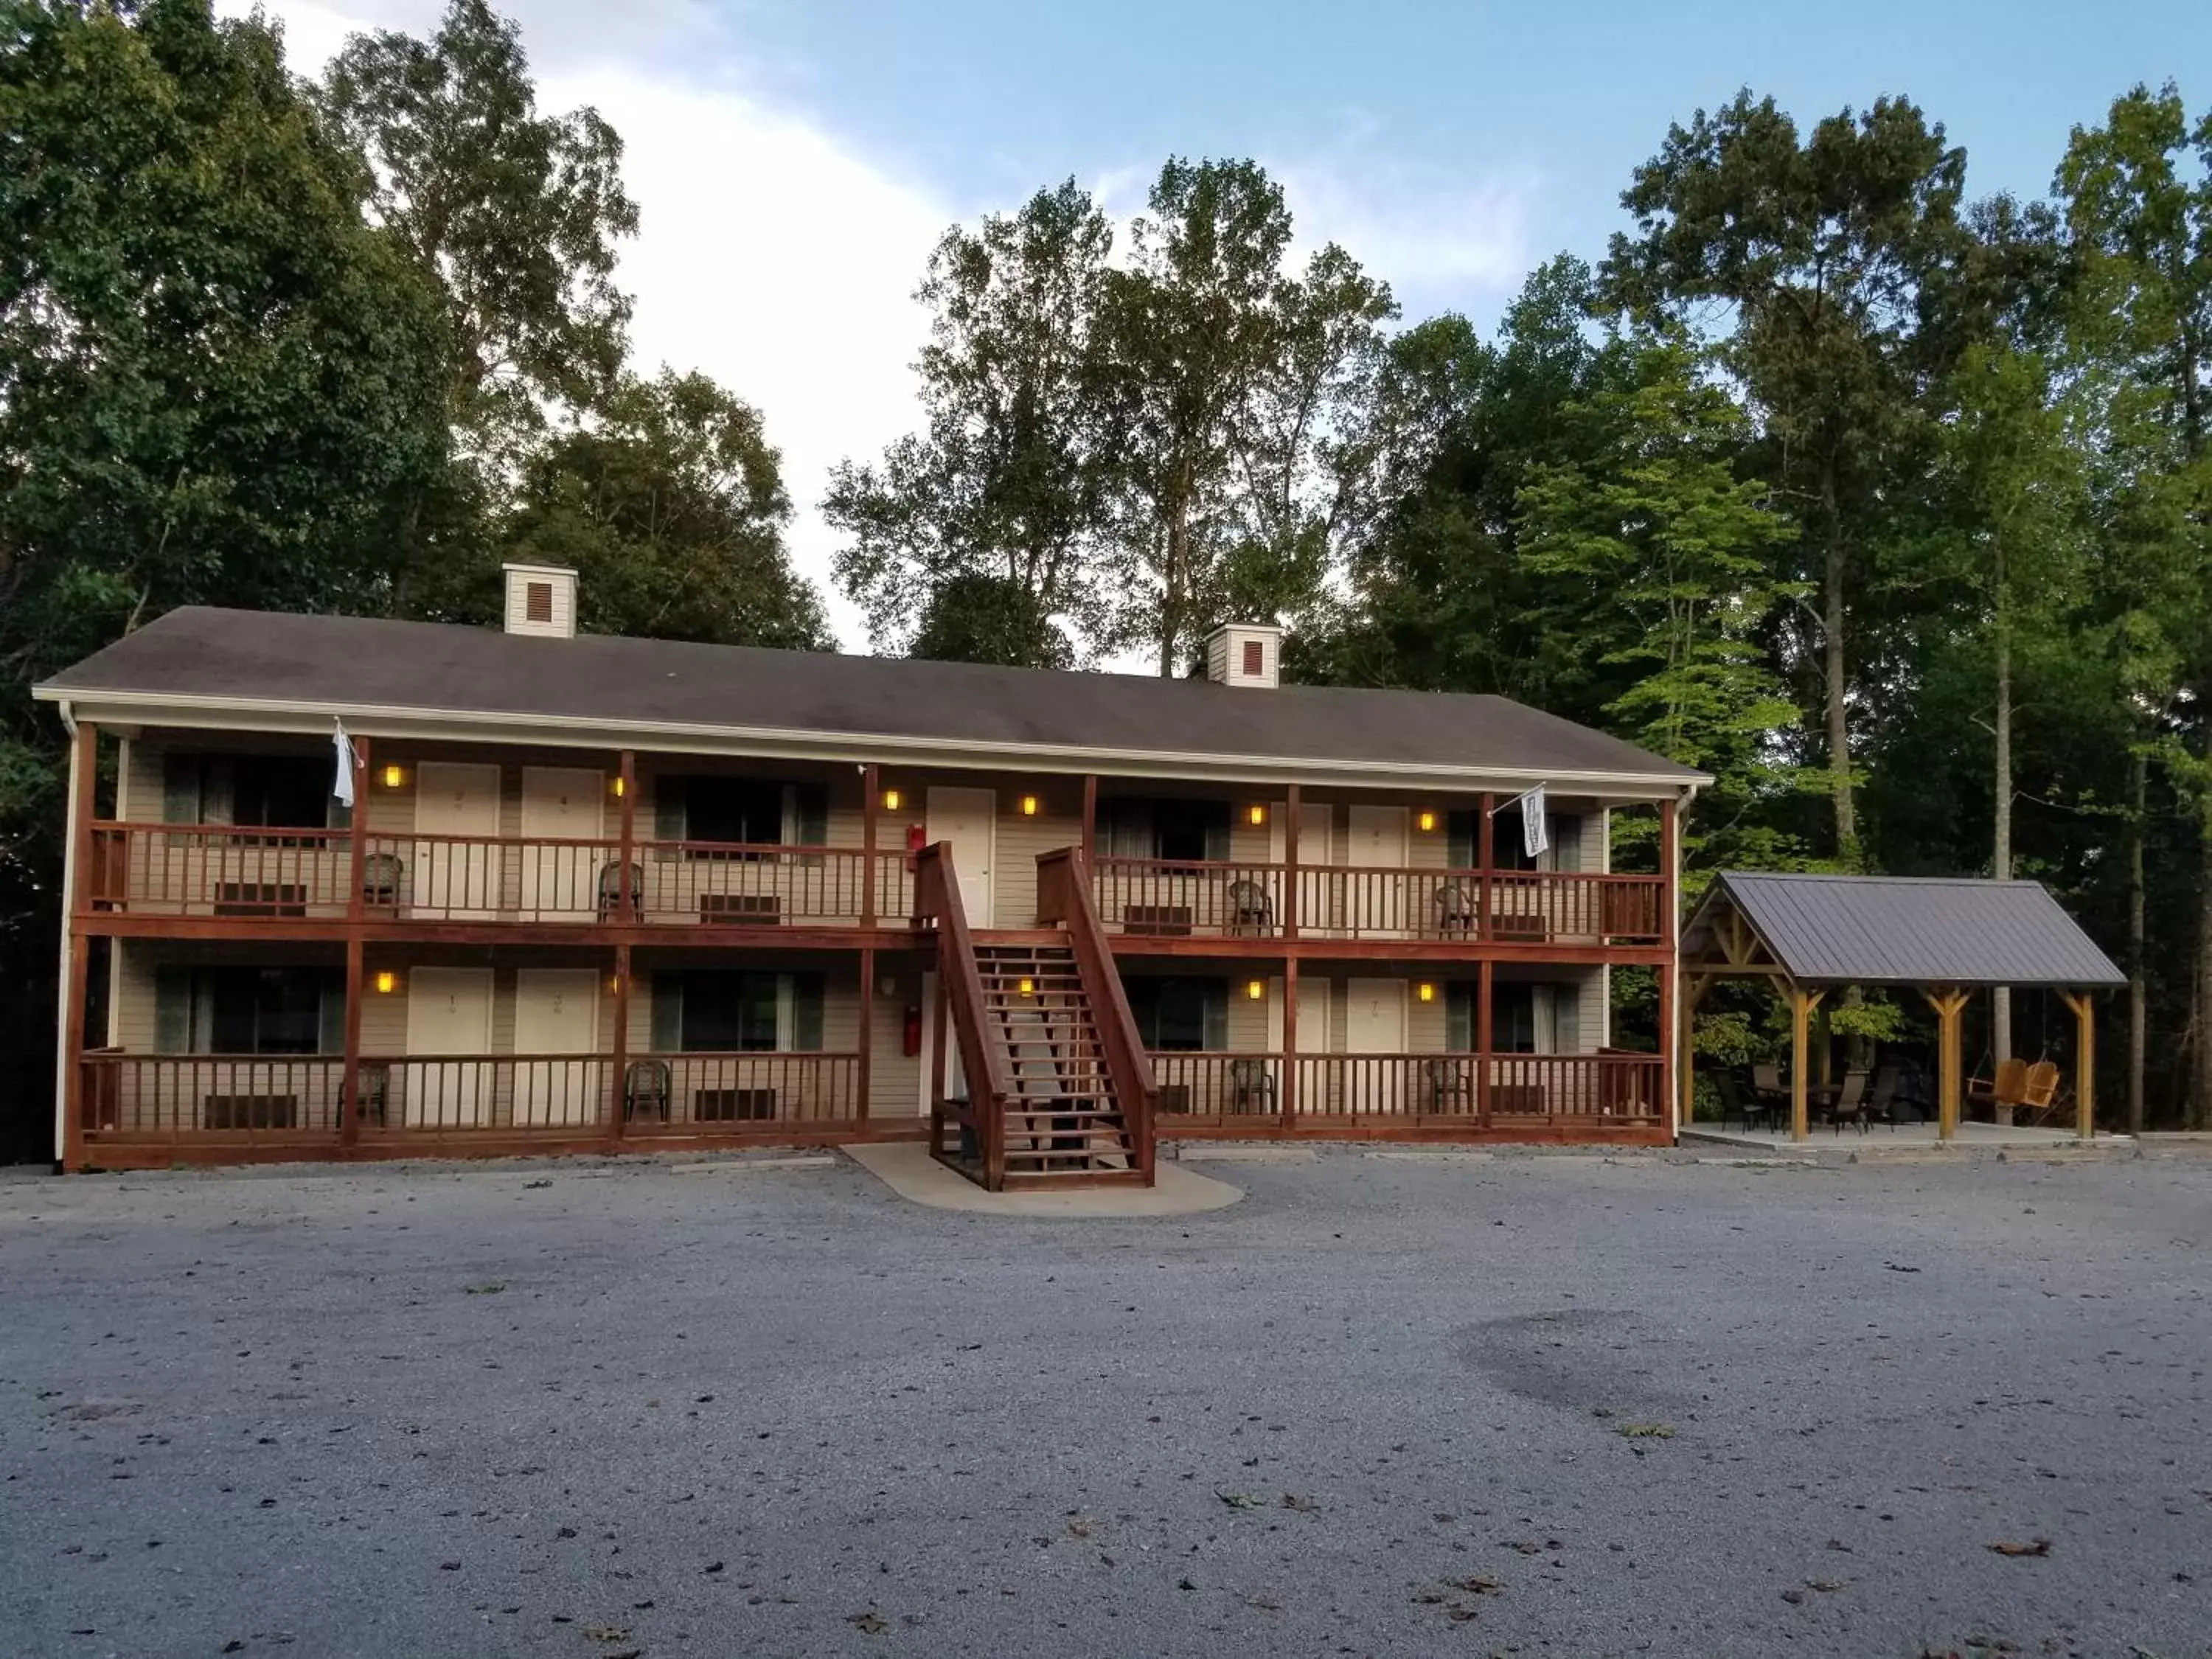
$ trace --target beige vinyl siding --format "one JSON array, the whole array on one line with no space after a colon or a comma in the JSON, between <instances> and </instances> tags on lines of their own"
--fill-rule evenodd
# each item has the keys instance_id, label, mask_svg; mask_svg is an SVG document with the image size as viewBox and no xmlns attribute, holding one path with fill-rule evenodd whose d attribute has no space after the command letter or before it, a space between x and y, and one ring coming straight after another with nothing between
<instances>
[{"instance_id":1,"label":"beige vinyl siding","mask_svg":"<svg viewBox=\"0 0 2212 1659\"><path fill-rule=\"evenodd\" d=\"M999 791L994 898L995 925L1001 927L1033 927L1036 922L1037 859L1040 854L1081 844L1081 793L1038 782ZM1024 793L1036 794L1040 810L1035 817L1024 817L1018 809Z\"/></svg>"}]
</instances>

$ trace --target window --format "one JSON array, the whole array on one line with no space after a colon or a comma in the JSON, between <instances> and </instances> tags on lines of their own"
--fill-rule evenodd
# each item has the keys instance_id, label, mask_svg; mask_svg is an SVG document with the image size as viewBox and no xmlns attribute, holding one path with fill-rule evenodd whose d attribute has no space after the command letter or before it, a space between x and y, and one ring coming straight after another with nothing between
<instances>
[{"instance_id":1,"label":"window","mask_svg":"<svg viewBox=\"0 0 2212 1659\"><path fill-rule=\"evenodd\" d=\"M550 624L553 620L553 601L551 583L532 580L526 586L526 620L533 624Z\"/></svg>"},{"instance_id":2,"label":"window","mask_svg":"<svg viewBox=\"0 0 2212 1659\"><path fill-rule=\"evenodd\" d=\"M327 757L233 756L172 753L164 757L163 820L173 823L213 823L311 830L345 823L345 811L331 796L332 763Z\"/></svg>"},{"instance_id":3,"label":"window","mask_svg":"<svg viewBox=\"0 0 2212 1659\"><path fill-rule=\"evenodd\" d=\"M823 846L828 841L828 792L825 786L717 776L662 777L655 785L655 839L662 842L750 846ZM696 849L693 857L729 856Z\"/></svg>"},{"instance_id":4,"label":"window","mask_svg":"<svg viewBox=\"0 0 2212 1659\"><path fill-rule=\"evenodd\" d=\"M1517 812L1500 813L1493 835L1493 866L1502 870L1572 870L1578 867L1581 821L1577 816L1559 813L1547 814L1547 851L1534 860L1526 853L1525 833Z\"/></svg>"},{"instance_id":5,"label":"window","mask_svg":"<svg viewBox=\"0 0 2212 1659\"><path fill-rule=\"evenodd\" d=\"M653 1048L659 1052L762 1052L782 1050L817 1051L823 1047L823 981L819 974L781 974L745 970L705 969L658 974L653 983Z\"/></svg>"},{"instance_id":6,"label":"window","mask_svg":"<svg viewBox=\"0 0 2212 1659\"><path fill-rule=\"evenodd\" d=\"M1125 988L1143 1045L1149 1050L1166 1052L1218 1052L1227 1048L1226 1019L1229 987L1226 979L1139 975L1125 981Z\"/></svg>"},{"instance_id":7,"label":"window","mask_svg":"<svg viewBox=\"0 0 2212 1659\"><path fill-rule=\"evenodd\" d=\"M1491 1052L1494 1054L1537 1053L1536 986L1526 981L1494 981L1492 989ZM1460 1052L1475 1052L1479 1035L1478 984L1459 981L1447 985L1447 1047Z\"/></svg>"},{"instance_id":8,"label":"window","mask_svg":"<svg viewBox=\"0 0 2212 1659\"><path fill-rule=\"evenodd\" d=\"M156 1052L228 1054L290 1055L337 1052L342 1048L343 992L333 974L318 968L163 967L156 974L155 1043Z\"/></svg>"},{"instance_id":9,"label":"window","mask_svg":"<svg viewBox=\"0 0 2212 1659\"><path fill-rule=\"evenodd\" d=\"M1099 843L1109 856L1157 860L1176 863L1223 862L1230 858L1231 805L1224 801L1180 799L1116 798L1099 805Z\"/></svg>"}]
</instances>

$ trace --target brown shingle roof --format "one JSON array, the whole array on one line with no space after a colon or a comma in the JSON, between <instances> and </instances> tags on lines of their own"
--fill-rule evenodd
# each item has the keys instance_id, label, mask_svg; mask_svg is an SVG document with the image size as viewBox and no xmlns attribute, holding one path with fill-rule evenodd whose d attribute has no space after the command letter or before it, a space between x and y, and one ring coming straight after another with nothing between
<instances>
[{"instance_id":1,"label":"brown shingle roof","mask_svg":"<svg viewBox=\"0 0 2212 1659\"><path fill-rule=\"evenodd\" d=\"M597 636L548 640L466 626L190 607L173 611L44 683L43 694L84 697L108 692L177 700L240 699L315 709L527 717L741 733L767 731L1107 754L1197 756L1464 770L1569 781L1581 776L1679 786L1702 775L1604 734L1498 696L1345 688L1229 689L1202 680L1067 672Z\"/></svg>"}]
</instances>

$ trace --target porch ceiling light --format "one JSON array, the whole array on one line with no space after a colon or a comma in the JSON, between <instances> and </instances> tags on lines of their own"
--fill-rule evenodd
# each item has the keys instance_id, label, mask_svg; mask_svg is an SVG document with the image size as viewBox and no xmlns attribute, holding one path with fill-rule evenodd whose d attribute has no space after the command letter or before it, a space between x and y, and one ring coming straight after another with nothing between
<instances>
[{"instance_id":1,"label":"porch ceiling light","mask_svg":"<svg viewBox=\"0 0 2212 1659\"><path fill-rule=\"evenodd\" d=\"M395 990L397 981L395 974L390 970L380 970L374 976L374 988L379 994L390 994Z\"/></svg>"},{"instance_id":2,"label":"porch ceiling light","mask_svg":"<svg viewBox=\"0 0 2212 1659\"><path fill-rule=\"evenodd\" d=\"M382 777L385 787L396 789L401 787L404 781L404 774L402 767L395 763L386 765L383 769Z\"/></svg>"}]
</instances>

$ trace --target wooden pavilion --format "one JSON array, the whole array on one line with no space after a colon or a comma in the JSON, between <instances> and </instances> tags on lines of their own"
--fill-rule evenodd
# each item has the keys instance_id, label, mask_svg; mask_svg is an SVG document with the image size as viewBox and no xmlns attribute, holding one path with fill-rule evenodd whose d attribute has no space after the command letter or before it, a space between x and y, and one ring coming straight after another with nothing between
<instances>
[{"instance_id":1,"label":"wooden pavilion","mask_svg":"<svg viewBox=\"0 0 2212 1659\"><path fill-rule=\"evenodd\" d=\"M1799 1140L1808 1134L1808 1078L1813 1015L1831 993L1852 986L1917 989L1937 1016L1940 1059L1938 1133L1948 1141L1957 1133L1963 1094L1962 1017L1973 991L2000 986L2058 991L2076 1018L2075 1121L2080 1137L2094 1135L2094 991L2125 985L2124 976L2039 884L2027 881L1729 872L1717 876L1681 936L1680 1123L1690 1125L1694 1100L1692 1033L1697 1006L1714 982L1730 978L1769 980L1792 1014L1791 1134Z\"/></svg>"}]
</instances>

